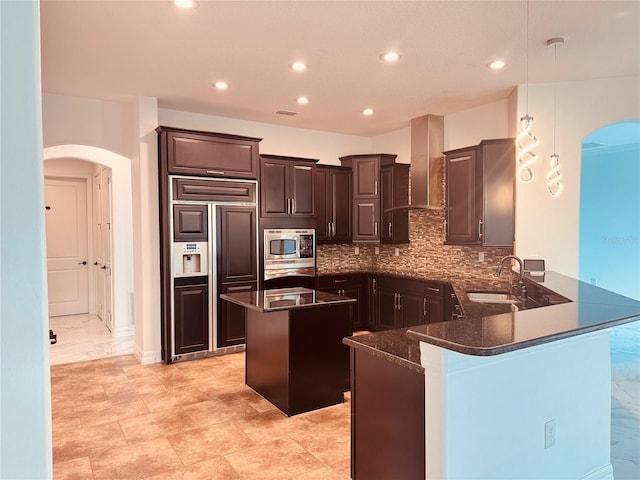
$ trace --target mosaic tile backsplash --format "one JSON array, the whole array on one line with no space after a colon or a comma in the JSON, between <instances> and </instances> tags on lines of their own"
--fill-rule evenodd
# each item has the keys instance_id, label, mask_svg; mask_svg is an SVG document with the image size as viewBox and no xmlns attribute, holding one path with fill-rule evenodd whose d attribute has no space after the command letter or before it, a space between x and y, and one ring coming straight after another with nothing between
<instances>
[{"instance_id":1,"label":"mosaic tile backsplash","mask_svg":"<svg viewBox=\"0 0 640 480\"><path fill-rule=\"evenodd\" d=\"M420 278L443 279L447 278L492 277L501 258L514 252L512 247L489 247L448 245L444 244L445 234L444 229L445 211L411 210L409 214L410 244L389 245L355 244L317 245L317 265L318 275L359 271L377 272L404 275ZM479 261L479 253L484 253L484 261ZM359 247L359 255L355 254L355 246ZM399 248L399 256L395 256L395 248ZM375 254L376 245L379 249L379 254Z\"/></svg>"}]
</instances>

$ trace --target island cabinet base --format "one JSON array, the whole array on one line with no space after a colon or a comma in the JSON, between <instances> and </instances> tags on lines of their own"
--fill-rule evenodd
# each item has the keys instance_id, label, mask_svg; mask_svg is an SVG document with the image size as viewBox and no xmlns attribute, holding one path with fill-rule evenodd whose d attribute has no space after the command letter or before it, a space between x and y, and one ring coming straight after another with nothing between
<instances>
[{"instance_id":1,"label":"island cabinet base","mask_svg":"<svg viewBox=\"0 0 640 480\"><path fill-rule=\"evenodd\" d=\"M247 314L246 363L246 384L289 416L344 402L344 392L349 390L349 348L342 344L342 338L351 335L351 305L345 304L309 308L264 312L248 309Z\"/></svg>"},{"instance_id":2,"label":"island cabinet base","mask_svg":"<svg viewBox=\"0 0 640 480\"><path fill-rule=\"evenodd\" d=\"M351 348L351 477L355 480L387 480L392 478L407 480L425 480L425 411L424 407L425 391L425 379L424 374L363 351Z\"/></svg>"}]
</instances>

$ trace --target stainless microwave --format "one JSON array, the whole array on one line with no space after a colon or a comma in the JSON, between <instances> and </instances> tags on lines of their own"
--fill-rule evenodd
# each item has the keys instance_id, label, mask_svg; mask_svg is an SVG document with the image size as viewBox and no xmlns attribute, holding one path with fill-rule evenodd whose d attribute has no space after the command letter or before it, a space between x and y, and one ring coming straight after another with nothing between
<instances>
[{"instance_id":1,"label":"stainless microwave","mask_svg":"<svg viewBox=\"0 0 640 480\"><path fill-rule=\"evenodd\" d=\"M264 234L264 253L265 269L287 268L315 267L315 229L265 229Z\"/></svg>"}]
</instances>

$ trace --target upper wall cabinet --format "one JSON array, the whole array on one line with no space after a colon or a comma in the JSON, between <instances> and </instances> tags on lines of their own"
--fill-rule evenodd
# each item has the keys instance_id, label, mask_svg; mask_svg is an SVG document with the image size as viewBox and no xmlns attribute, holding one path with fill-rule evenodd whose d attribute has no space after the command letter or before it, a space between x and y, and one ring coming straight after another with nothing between
<instances>
[{"instance_id":1,"label":"upper wall cabinet","mask_svg":"<svg viewBox=\"0 0 640 480\"><path fill-rule=\"evenodd\" d=\"M260 168L260 205L261 217L315 218L314 199L314 173L316 168L315 164L318 160L276 155L261 155Z\"/></svg>"},{"instance_id":2,"label":"upper wall cabinet","mask_svg":"<svg viewBox=\"0 0 640 480\"><path fill-rule=\"evenodd\" d=\"M489 246L512 246L514 241L515 221L515 146L514 139L483 140L479 145L445 152L446 158L446 244L467 244Z\"/></svg>"},{"instance_id":3,"label":"upper wall cabinet","mask_svg":"<svg viewBox=\"0 0 640 480\"><path fill-rule=\"evenodd\" d=\"M409 196L409 174L410 166L407 164L396 164L385 166L381 168L381 220L380 239L381 243L409 243L409 227L408 210L398 210L390 212L385 212L385 210L395 207L408 204Z\"/></svg>"},{"instance_id":4,"label":"upper wall cabinet","mask_svg":"<svg viewBox=\"0 0 640 480\"><path fill-rule=\"evenodd\" d=\"M187 175L252 179L257 179L258 169L259 143L262 139L233 135L193 131L160 126L155 130L159 133L160 155L161 162L166 162L168 174Z\"/></svg>"},{"instance_id":5,"label":"upper wall cabinet","mask_svg":"<svg viewBox=\"0 0 640 480\"><path fill-rule=\"evenodd\" d=\"M316 243L327 243L350 242L352 238L352 174L351 169L345 167L318 165L314 175L316 221Z\"/></svg>"}]
</instances>

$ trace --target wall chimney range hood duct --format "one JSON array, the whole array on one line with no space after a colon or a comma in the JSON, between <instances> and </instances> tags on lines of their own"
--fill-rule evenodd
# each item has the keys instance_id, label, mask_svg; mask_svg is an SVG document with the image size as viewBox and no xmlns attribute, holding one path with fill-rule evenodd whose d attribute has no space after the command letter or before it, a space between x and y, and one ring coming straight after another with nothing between
<instances>
[{"instance_id":1,"label":"wall chimney range hood duct","mask_svg":"<svg viewBox=\"0 0 640 480\"><path fill-rule=\"evenodd\" d=\"M443 210L443 191L442 182L443 172L444 128L444 117L428 114L411 120L411 164L410 169L411 189L409 205L399 206L384 210L390 212L404 210Z\"/></svg>"}]
</instances>

